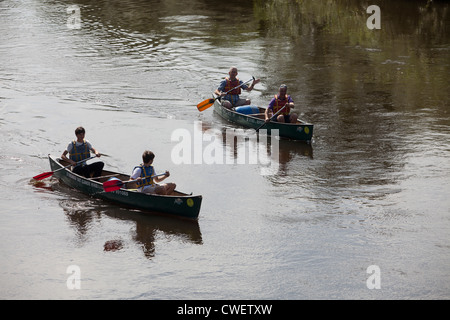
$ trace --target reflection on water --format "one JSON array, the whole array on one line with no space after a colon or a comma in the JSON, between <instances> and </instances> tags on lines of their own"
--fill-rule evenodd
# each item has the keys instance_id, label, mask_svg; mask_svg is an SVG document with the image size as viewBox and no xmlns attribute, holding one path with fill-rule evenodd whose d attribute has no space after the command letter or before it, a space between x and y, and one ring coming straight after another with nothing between
<instances>
[{"instance_id":1,"label":"reflection on water","mask_svg":"<svg viewBox=\"0 0 450 320\"><path fill-rule=\"evenodd\" d=\"M423 147L419 141L435 131L429 125L428 115L420 111L432 107L434 115L450 124L448 113L449 89L445 74L449 71L449 56L448 38L444 21L448 21L448 4L444 2L408 1L383 1L376 3L381 7L382 17L381 30L370 30L364 26L368 16L366 9L370 3L350 0L346 1L316 2L273 0L254 2L255 17L261 21L260 32L267 41L281 40L285 46L267 46L264 55L268 73L274 75L267 79L269 88L273 88L283 81L295 90L292 94L304 117L315 124L314 151L320 158L313 162L303 164L308 169L303 171L313 183L307 189L316 193L322 199L324 192L338 198L342 196L366 199L376 194L384 198L399 190L400 183L411 176L406 170L410 155ZM287 183L291 186L302 185L302 180L293 169ZM273 177L269 177L274 184L278 181Z\"/></svg>"},{"instance_id":2,"label":"reflection on water","mask_svg":"<svg viewBox=\"0 0 450 320\"><path fill-rule=\"evenodd\" d=\"M110 205L100 200L91 198L68 187L53 179L52 182L43 182L33 185L36 192L55 193L59 194L61 198L59 203L64 212L71 227L75 230L76 242L81 246L90 240L92 230L96 225L101 223L105 216L117 220L121 220L135 224L135 229L131 234L129 239L111 239L106 241L104 245L104 251L113 252L122 250L126 242L131 240L140 247L147 258L152 258L156 255L155 248L155 244L161 237L168 238L175 238L179 241L197 244L202 244L202 237L198 221L188 221L141 212L137 210L129 210Z\"/></svg>"},{"instance_id":3,"label":"reflection on water","mask_svg":"<svg viewBox=\"0 0 450 320\"><path fill-rule=\"evenodd\" d=\"M270 39L279 38L284 40L288 45L275 50L267 50L264 58L270 61L280 61L276 65L289 83L302 83L308 99L315 104L329 101L336 106L366 102L366 107L381 105L385 108L398 110L413 109L419 106L432 105L442 109L444 101L449 101L448 84L444 70L449 70L448 55L448 35L444 21L448 21L449 10L448 3L442 2L412 1L378 1L382 14L382 30L371 30L364 26L368 16L366 10L370 2L353 0L322 2L271 0L269 1L255 1L255 16L264 22L264 37Z\"/></svg>"},{"instance_id":4,"label":"reflection on water","mask_svg":"<svg viewBox=\"0 0 450 320\"><path fill-rule=\"evenodd\" d=\"M254 129L244 128L227 122L218 115L214 115L215 123L195 121L192 129L182 129L173 132L171 137L172 141L176 143L172 150L172 161L186 164L225 165L235 164L242 165L254 165L258 166L262 175L276 175L285 173L290 161L298 156L313 158L313 148L311 144L303 141L296 141L283 139L277 136L264 134L262 129L258 135Z\"/></svg>"}]
</instances>

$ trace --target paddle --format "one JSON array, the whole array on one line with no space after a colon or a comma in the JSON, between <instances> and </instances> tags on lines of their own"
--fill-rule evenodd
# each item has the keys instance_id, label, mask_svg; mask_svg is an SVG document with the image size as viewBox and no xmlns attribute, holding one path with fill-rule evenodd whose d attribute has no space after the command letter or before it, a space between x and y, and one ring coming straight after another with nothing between
<instances>
[{"instance_id":1,"label":"paddle","mask_svg":"<svg viewBox=\"0 0 450 320\"><path fill-rule=\"evenodd\" d=\"M107 181L103 183L103 188L105 192L112 192L120 189L126 184L132 182L136 182L136 180L122 181L116 178ZM152 178L165 175L165 173L161 174L152 176L150 177Z\"/></svg>"},{"instance_id":2,"label":"paddle","mask_svg":"<svg viewBox=\"0 0 450 320\"><path fill-rule=\"evenodd\" d=\"M214 104L215 100L221 98L221 96L217 96L219 97L207 99L201 102L197 105L198 110L201 112L212 106ZM249 81L244 82L238 86L237 86L226 92L226 94L227 94L232 91L255 79L255 77L251 77L253 78L248 80Z\"/></svg>"},{"instance_id":3,"label":"paddle","mask_svg":"<svg viewBox=\"0 0 450 320\"><path fill-rule=\"evenodd\" d=\"M35 180L42 180L51 176L56 172L67 168L73 165L71 164L69 165L64 167L56 170L55 171L47 172L37 175L32 178ZM95 158L97 156L93 156L86 159L82 160L78 162L77 162L75 166L78 166L79 163Z\"/></svg>"},{"instance_id":4,"label":"paddle","mask_svg":"<svg viewBox=\"0 0 450 320\"><path fill-rule=\"evenodd\" d=\"M270 118L269 122L272 121L272 119L273 119L289 104L287 103L279 110ZM256 129L256 132L258 132L262 127L268 123L268 122L264 122L261 126Z\"/></svg>"}]
</instances>

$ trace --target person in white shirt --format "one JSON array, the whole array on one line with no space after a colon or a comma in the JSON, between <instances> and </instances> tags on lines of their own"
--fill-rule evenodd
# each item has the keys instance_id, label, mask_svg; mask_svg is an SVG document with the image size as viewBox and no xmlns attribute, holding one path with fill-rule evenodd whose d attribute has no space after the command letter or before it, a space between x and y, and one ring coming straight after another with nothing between
<instances>
[{"instance_id":1,"label":"person in white shirt","mask_svg":"<svg viewBox=\"0 0 450 320\"><path fill-rule=\"evenodd\" d=\"M75 134L77 139L72 141L68 146L61 156L62 159L68 162L73 165L72 171L77 174L88 178L101 176L102 171L104 166L104 163L100 161L88 165L84 160L91 157L91 151L98 157L102 156L96 149L92 147L91 143L85 139L85 129L81 126L75 129ZM69 154L69 157L66 155Z\"/></svg>"},{"instance_id":2,"label":"person in white shirt","mask_svg":"<svg viewBox=\"0 0 450 320\"><path fill-rule=\"evenodd\" d=\"M140 165L135 167L129 180L136 180L137 185L139 191L146 193L162 195L170 195L176 189L176 184L174 183L158 184L171 175L167 170L164 175L155 177L157 175L153 166L152 167L153 161L155 156L153 152L146 150L142 156L143 163Z\"/></svg>"}]
</instances>

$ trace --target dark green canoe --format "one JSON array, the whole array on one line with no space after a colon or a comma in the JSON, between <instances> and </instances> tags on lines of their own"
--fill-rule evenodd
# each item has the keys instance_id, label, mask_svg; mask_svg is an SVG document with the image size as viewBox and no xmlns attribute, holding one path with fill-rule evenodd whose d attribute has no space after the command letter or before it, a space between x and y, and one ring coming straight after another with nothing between
<instances>
[{"instance_id":1,"label":"dark green canoe","mask_svg":"<svg viewBox=\"0 0 450 320\"><path fill-rule=\"evenodd\" d=\"M287 139L303 141L310 143L313 135L313 125L300 120L295 123L281 123L272 121L265 125L260 130L266 129L268 134L270 135L273 129L278 129L280 137ZM264 115L266 109L259 107L253 107L258 109L259 112L251 114L244 114L223 107L218 98L214 103L214 111L218 113L223 118L232 123L240 125L245 127L257 129L264 123L265 116Z\"/></svg>"},{"instance_id":2,"label":"dark green canoe","mask_svg":"<svg viewBox=\"0 0 450 320\"><path fill-rule=\"evenodd\" d=\"M134 182L126 184L124 188L110 192L105 192L103 188L103 183L112 177L115 177L123 181L129 181L129 175L103 170L101 178L88 178L75 174L69 169L58 170L69 164L60 159L55 159L49 155L50 166L52 171L56 171L53 175L65 184L91 196L113 202L118 205L150 212L173 215L178 217L192 219L197 219L199 215L202 199L201 195L195 196L176 191L171 195L156 195L139 192L135 189Z\"/></svg>"}]
</instances>

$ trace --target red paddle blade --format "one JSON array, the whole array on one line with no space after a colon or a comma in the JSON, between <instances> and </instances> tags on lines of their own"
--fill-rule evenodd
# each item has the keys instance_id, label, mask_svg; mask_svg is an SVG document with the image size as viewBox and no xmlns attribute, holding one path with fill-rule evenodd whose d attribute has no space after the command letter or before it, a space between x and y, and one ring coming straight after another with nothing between
<instances>
[{"instance_id":1,"label":"red paddle blade","mask_svg":"<svg viewBox=\"0 0 450 320\"><path fill-rule=\"evenodd\" d=\"M207 99L201 102L197 105L198 110L201 112L212 106L214 102L214 99Z\"/></svg>"},{"instance_id":2,"label":"red paddle blade","mask_svg":"<svg viewBox=\"0 0 450 320\"><path fill-rule=\"evenodd\" d=\"M109 180L103 183L103 188L105 192L110 192L118 190L123 187L124 183L120 180Z\"/></svg>"},{"instance_id":3,"label":"red paddle blade","mask_svg":"<svg viewBox=\"0 0 450 320\"><path fill-rule=\"evenodd\" d=\"M34 180L42 180L49 177L53 175L54 172L47 172L40 174L33 177Z\"/></svg>"}]
</instances>

